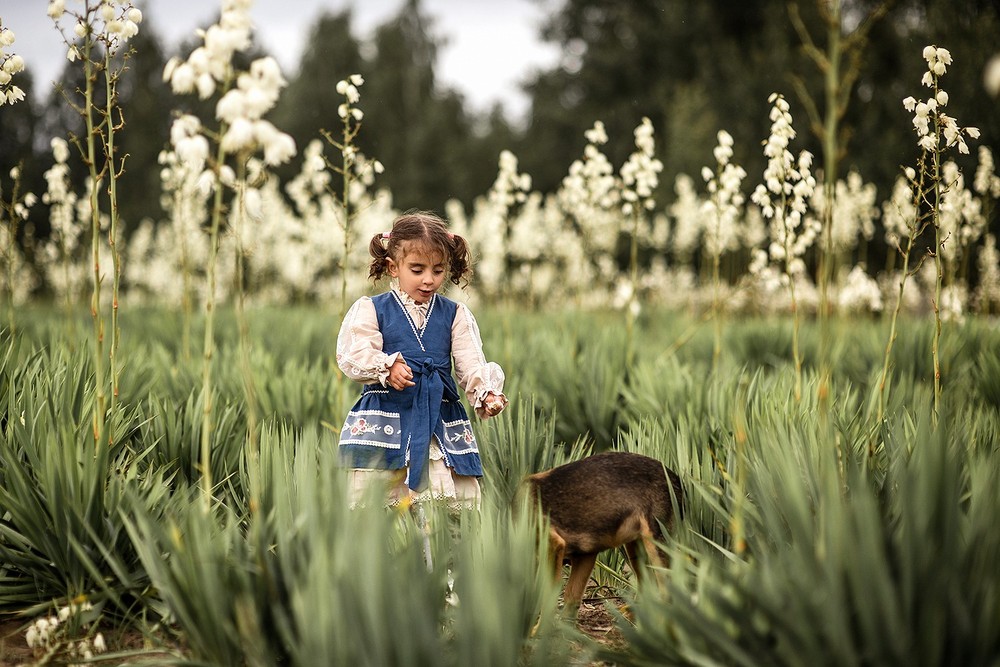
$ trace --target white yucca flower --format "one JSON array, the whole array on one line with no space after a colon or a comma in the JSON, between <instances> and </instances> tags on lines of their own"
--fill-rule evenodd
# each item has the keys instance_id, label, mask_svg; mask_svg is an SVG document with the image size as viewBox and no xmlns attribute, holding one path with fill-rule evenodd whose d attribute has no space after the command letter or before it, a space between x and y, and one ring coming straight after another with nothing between
<instances>
[{"instance_id":1,"label":"white yucca flower","mask_svg":"<svg viewBox=\"0 0 1000 667\"><path fill-rule=\"evenodd\" d=\"M702 212L706 219L705 230L705 238L706 248L711 255L718 256L724 252L737 249L739 242L738 224L745 199L740 187L747 174L743 168L730 162L733 155L733 140L727 131L722 130L717 133L718 144L712 152L717 162L715 171L707 167L703 167L702 174L709 195L702 206Z\"/></svg>"},{"instance_id":2,"label":"white yucca flower","mask_svg":"<svg viewBox=\"0 0 1000 667\"><path fill-rule=\"evenodd\" d=\"M993 154L990 148L986 146L980 146L978 153L978 164L973 183L973 190L984 198L995 199L1000 198L1000 176L996 175Z\"/></svg>"},{"instance_id":3,"label":"white yucca flower","mask_svg":"<svg viewBox=\"0 0 1000 667\"><path fill-rule=\"evenodd\" d=\"M0 106L7 104L13 104L24 99L25 95L22 89L12 83L14 75L23 71L26 66L22 57L13 53L9 53L5 51L15 43L15 33L0 24Z\"/></svg>"},{"instance_id":4,"label":"white yucca flower","mask_svg":"<svg viewBox=\"0 0 1000 667\"><path fill-rule=\"evenodd\" d=\"M979 282L976 295L979 313L996 312L995 307L1000 306L1000 252L998 252L996 237L992 234L987 234L978 256Z\"/></svg>"},{"instance_id":5,"label":"white yucca flower","mask_svg":"<svg viewBox=\"0 0 1000 667\"><path fill-rule=\"evenodd\" d=\"M246 1L227 0L223 5L218 23L196 33L204 43L192 51L186 61L174 56L165 65L163 79L170 82L174 93L187 94L196 91L202 99L206 99L214 93L218 84L223 83L232 71L232 57L238 51L242 51L250 47L252 26L249 14L251 3Z\"/></svg>"},{"instance_id":6,"label":"white yucca flower","mask_svg":"<svg viewBox=\"0 0 1000 667\"><path fill-rule=\"evenodd\" d=\"M949 99L948 93L940 88L940 78L947 70L952 61L951 53L946 49L928 45L923 51L923 56L929 65L921 80L922 84L933 89L933 95L925 101L920 101L911 96L903 100L903 107L914 114L912 122L918 138L917 144L924 152L942 151L957 145L960 153L967 154L969 150L965 137L978 138L980 134L978 128L972 127L961 128L956 119L944 113L944 108L948 105Z\"/></svg>"},{"instance_id":7,"label":"white yucca flower","mask_svg":"<svg viewBox=\"0 0 1000 667\"><path fill-rule=\"evenodd\" d=\"M668 208L669 214L674 222L671 243L675 255L682 264L688 263L699 243L703 229L703 212L704 204L698 195L692 178L686 174L679 174L675 180L675 189L676 199Z\"/></svg>"},{"instance_id":8,"label":"white yucca flower","mask_svg":"<svg viewBox=\"0 0 1000 667\"><path fill-rule=\"evenodd\" d=\"M759 206L764 217L770 220L770 241L768 253L771 260L783 265L785 273L791 276L803 273L805 266L801 258L814 243L821 228L818 220L805 216L817 182L811 172L812 154L803 150L796 159L787 147L795 135L788 103L780 94L775 93L768 97L773 106L770 115L772 123L770 136L764 143L764 154L769 159L763 175L763 183L757 185L750 199Z\"/></svg>"},{"instance_id":9,"label":"white yucca flower","mask_svg":"<svg viewBox=\"0 0 1000 667\"><path fill-rule=\"evenodd\" d=\"M898 248L901 244L903 239L909 237L912 228L916 226L919 212L913 202L913 184L912 179L915 174L898 176L894 184L890 198L882 204L882 219L885 232L885 241L892 248Z\"/></svg>"},{"instance_id":10,"label":"white yucca flower","mask_svg":"<svg viewBox=\"0 0 1000 667\"><path fill-rule=\"evenodd\" d=\"M655 206L653 195L658 183L659 174L663 169L663 163L654 156L655 144L653 127L649 118L644 117L634 131L636 151L631 154L620 170L622 185L622 213L627 216L642 210L652 210Z\"/></svg>"},{"instance_id":11,"label":"white yucca flower","mask_svg":"<svg viewBox=\"0 0 1000 667\"><path fill-rule=\"evenodd\" d=\"M843 252L857 248L860 239L872 240L875 229L874 221L879 215L879 209L876 205L877 190L873 183L866 184L858 172L851 170L846 179L838 180L834 187L834 196L832 204L830 236L834 252ZM816 188L810 200L810 206L813 211L825 211L828 204L824 188Z\"/></svg>"},{"instance_id":12,"label":"white yucca flower","mask_svg":"<svg viewBox=\"0 0 1000 667\"><path fill-rule=\"evenodd\" d=\"M614 168L599 146L608 141L603 124L598 120L590 131L584 132L588 142L585 147L583 157L574 161L556 194L556 199L560 207L578 228L588 252L598 257L603 254L613 252L618 239L619 220L615 209L621 200L621 194L614 175Z\"/></svg>"},{"instance_id":13,"label":"white yucca flower","mask_svg":"<svg viewBox=\"0 0 1000 667\"><path fill-rule=\"evenodd\" d=\"M868 275L863 266L857 265L851 269L844 282L840 287L838 297L838 305L841 311L846 313L873 312L880 312L883 308L883 302L880 288L876 280Z\"/></svg>"},{"instance_id":14,"label":"white yucca flower","mask_svg":"<svg viewBox=\"0 0 1000 667\"><path fill-rule=\"evenodd\" d=\"M986 220L982 213L981 201L975 197L972 192L965 187L965 181L961 171L955 162L949 161L942 166L942 176L945 187L942 191L939 211L938 224L944 239L941 249L942 256L949 262L956 262L964 253L965 249L977 241L985 231Z\"/></svg>"}]
</instances>

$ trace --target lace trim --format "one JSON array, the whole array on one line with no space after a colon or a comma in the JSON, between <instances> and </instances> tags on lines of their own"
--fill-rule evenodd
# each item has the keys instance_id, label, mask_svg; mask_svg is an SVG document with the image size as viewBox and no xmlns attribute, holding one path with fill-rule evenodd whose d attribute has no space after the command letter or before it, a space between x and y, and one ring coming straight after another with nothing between
<instances>
[{"instance_id":1,"label":"lace trim","mask_svg":"<svg viewBox=\"0 0 1000 667\"><path fill-rule=\"evenodd\" d=\"M397 290L393 290L392 293L397 303L405 316L418 343L422 351L426 351L423 341L423 335L425 332L435 305L437 298L436 294L433 295L428 303L427 310L422 326L418 328L415 323L412 316L409 311L406 303ZM416 304L407 294L405 298L419 308L421 304Z\"/></svg>"}]
</instances>

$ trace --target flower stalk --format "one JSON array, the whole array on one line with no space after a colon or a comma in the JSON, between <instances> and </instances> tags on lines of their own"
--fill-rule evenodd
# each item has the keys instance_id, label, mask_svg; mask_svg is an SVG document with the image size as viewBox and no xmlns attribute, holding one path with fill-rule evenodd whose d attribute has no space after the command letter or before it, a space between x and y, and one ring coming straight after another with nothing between
<instances>
[{"instance_id":1,"label":"flower stalk","mask_svg":"<svg viewBox=\"0 0 1000 667\"><path fill-rule=\"evenodd\" d=\"M935 243L932 252L935 262L935 286L932 304L935 318L932 352L934 380L934 418L938 416L942 389L940 357L940 342L942 334L942 320L941 307L944 273L944 245L951 235L941 225L943 197L952 184L944 182L942 167L942 157L950 148L957 147L960 153L966 154L970 151L964 137L979 138L979 129L972 127L960 128L955 119L943 112L949 101L949 94L940 87L940 77L944 75L952 61L951 53L946 49L930 45L925 47L922 54L928 66L920 82L934 92L926 101L918 101L911 96L903 100L903 107L914 114L912 122L918 137L918 146L922 152L918 162L920 168L918 193L920 205L926 207L929 221L935 228Z\"/></svg>"}]
</instances>

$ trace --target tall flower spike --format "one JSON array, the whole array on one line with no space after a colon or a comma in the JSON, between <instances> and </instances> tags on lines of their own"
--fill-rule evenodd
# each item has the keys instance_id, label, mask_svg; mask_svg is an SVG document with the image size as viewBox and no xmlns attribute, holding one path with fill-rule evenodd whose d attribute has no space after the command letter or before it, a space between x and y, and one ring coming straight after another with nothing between
<instances>
[{"instance_id":1,"label":"tall flower spike","mask_svg":"<svg viewBox=\"0 0 1000 667\"><path fill-rule=\"evenodd\" d=\"M923 55L928 67L921 80L922 85L933 89L933 95L923 102L910 96L903 100L904 108L914 114L912 122L918 138L918 146L924 151L929 152L946 149L957 146L960 153L966 154L970 153L965 137L977 138L981 135L979 129L974 127L961 128L956 119L944 113L949 101L949 94L940 87L940 79L946 72L952 61L951 53L946 49L929 45L924 48Z\"/></svg>"},{"instance_id":2,"label":"tall flower spike","mask_svg":"<svg viewBox=\"0 0 1000 667\"><path fill-rule=\"evenodd\" d=\"M14 53L6 54L6 49L14 44L15 38L14 32L0 24L0 106L7 104L13 104L24 99L24 91L12 82L14 75L23 71L25 65L22 57Z\"/></svg>"}]
</instances>

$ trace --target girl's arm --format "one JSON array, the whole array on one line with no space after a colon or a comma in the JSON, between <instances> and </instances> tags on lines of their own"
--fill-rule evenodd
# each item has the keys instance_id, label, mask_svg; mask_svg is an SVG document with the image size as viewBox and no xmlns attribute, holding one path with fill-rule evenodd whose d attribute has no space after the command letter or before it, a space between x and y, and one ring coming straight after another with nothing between
<instances>
[{"instance_id":1,"label":"girl's arm","mask_svg":"<svg viewBox=\"0 0 1000 667\"><path fill-rule=\"evenodd\" d=\"M481 418L487 418L500 412L507 403L507 398L502 394L505 377L502 369L496 362L488 362L485 357L478 325L470 309L460 302L452 327L452 354L454 359L456 376L459 384L465 391L470 404Z\"/></svg>"},{"instance_id":2,"label":"girl's arm","mask_svg":"<svg viewBox=\"0 0 1000 667\"><path fill-rule=\"evenodd\" d=\"M391 367L400 356L398 352L391 354L383 353L383 339L380 331L374 305L369 297L361 297L352 306L345 317L338 335L336 357L339 368L352 380L365 384L379 383L385 385Z\"/></svg>"}]
</instances>

